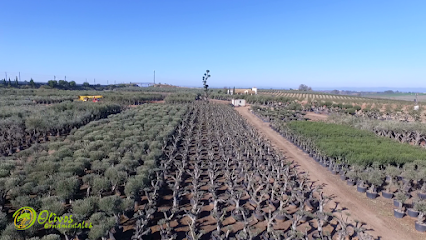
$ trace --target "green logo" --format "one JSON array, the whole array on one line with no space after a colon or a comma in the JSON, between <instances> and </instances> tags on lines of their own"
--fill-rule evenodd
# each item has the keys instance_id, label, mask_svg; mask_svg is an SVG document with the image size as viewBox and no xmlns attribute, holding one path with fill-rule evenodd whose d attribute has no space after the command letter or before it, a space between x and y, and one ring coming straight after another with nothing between
<instances>
[{"instance_id":1,"label":"green logo","mask_svg":"<svg viewBox=\"0 0 426 240\"><path fill-rule=\"evenodd\" d=\"M18 230L25 230L31 227L35 222L37 217L37 213L36 212L33 208L29 207L22 207L16 211L13 215L15 228Z\"/></svg>"},{"instance_id":2,"label":"green logo","mask_svg":"<svg viewBox=\"0 0 426 240\"><path fill-rule=\"evenodd\" d=\"M15 228L18 230L25 230L29 228L34 224L36 220L40 225L44 225L44 229L55 228L92 228L92 224L83 222L84 223L76 223L72 224L73 222L72 215L59 217L54 213L50 213L46 210L41 211L37 217L37 212L33 208L29 207L22 207L16 211L13 215Z\"/></svg>"}]
</instances>

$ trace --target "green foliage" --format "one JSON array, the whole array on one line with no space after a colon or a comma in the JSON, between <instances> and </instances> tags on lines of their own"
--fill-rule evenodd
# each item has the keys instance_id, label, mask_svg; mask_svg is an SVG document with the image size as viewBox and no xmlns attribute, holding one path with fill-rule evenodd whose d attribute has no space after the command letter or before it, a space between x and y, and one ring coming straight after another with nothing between
<instances>
[{"instance_id":1,"label":"green foliage","mask_svg":"<svg viewBox=\"0 0 426 240\"><path fill-rule=\"evenodd\" d=\"M355 109L357 111L361 110L361 106L357 105L356 105L352 108Z\"/></svg>"},{"instance_id":2,"label":"green foliage","mask_svg":"<svg viewBox=\"0 0 426 240\"><path fill-rule=\"evenodd\" d=\"M174 93L176 94L171 94L166 97L165 100L166 103L176 104L177 103L190 103L197 99L197 94L195 93Z\"/></svg>"},{"instance_id":3,"label":"green foliage","mask_svg":"<svg viewBox=\"0 0 426 240\"><path fill-rule=\"evenodd\" d=\"M354 108L347 108L345 111L345 113L353 115L357 112L356 111Z\"/></svg>"},{"instance_id":4,"label":"green foliage","mask_svg":"<svg viewBox=\"0 0 426 240\"><path fill-rule=\"evenodd\" d=\"M390 177L394 178L400 175L401 173L401 169L395 166L389 165L388 165L385 170L386 175L390 176Z\"/></svg>"},{"instance_id":5,"label":"green foliage","mask_svg":"<svg viewBox=\"0 0 426 240\"><path fill-rule=\"evenodd\" d=\"M55 88L58 84L59 83L55 80L50 80L49 82L48 80L48 84L51 88Z\"/></svg>"},{"instance_id":6,"label":"green foliage","mask_svg":"<svg viewBox=\"0 0 426 240\"><path fill-rule=\"evenodd\" d=\"M119 185L124 184L127 178L127 174L126 172L117 170L117 168L111 167L112 168L108 168L105 173L105 177L114 185Z\"/></svg>"},{"instance_id":7,"label":"green foliage","mask_svg":"<svg viewBox=\"0 0 426 240\"><path fill-rule=\"evenodd\" d=\"M39 199L38 198L34 198L27 195L21 195L19 196L18 196L14 199L11 201L12 205L15 209L18 209L25 206L31 206L35 209L39 209L41 205L41 203Z\"/></svg>"},{"instance_id":8,"label":"green foliage","mask_svg":"<svg viewBox=\"0 0 426 240\"><path fill-rule=\"evenodd\" d=\"M424 214L426 214L426 201L424 200L420 200L422 201L417 201L414 205L413 207L415 211L418 211Z\"/></svg>"},{"instance_id":9,"label":"green foliage","mask_svg":"<svg viewBox=\"0 0 426 240\"><path fill-rule=\"evenodd\" d=\"M143 189L144 185L145 185L143 180L141 180L141 177L130 177L126 183L124 193L125 191L126 196L131 196L129 197L136 198L139 194L142 189ZM142 177L144 177L143 175Z\"/></svg>"},{"instance_id":10,"label":"green foliage","mask_svg":"<svg viewBox=\"0 0 426 240\"><path fill-rule=\"evenodd\" d=\"M107 236L108 232L111 228L115 226L116 222L115 218L113 217L107 217L105 213L101 212L100 213L96 213L92 215L89 221L93 226L90 230L89 235L89 239L94 240Z\"/></svg>"},{"instance_id":11,"label":"green foliage","mask_svg":"<svg viewBox=\"0 0 426 240\"><path fill-rule=\"evenodd\" d=\"M73 177L69 178L62 179L56 182L55 186L56 194L64 200L70 199L74 199L73 198L80 186L79 181L77 178Z\"/></svg>"},{"instance_id":12,"label":"green foliage","mask_svg":"<svg viewBox=\"0 0 426 240\"><path fill-rule=\"evenodd\" d=\"M354 181L357 181L359 177L358 176L356 172L352 171L348 171L346 174L346 176L350 179Z\"/></svg>"},{"instance_id":13,"label":"green foliage","mask_svg":"<svg viewBox=\"0 0 426 240\"><path fill-rule=\"evenodd\" d=\"M369 172L368 181L371 184L376 187L381 186L383 183L383 175L382 171L378 170L373 170Z\"/></svg>"},{"instance_id":14,"label":"green foliage","mask_svg":"<svg viewBox=\"0 0 426 240\"><path fill-rule=\"evenodd\" d=\"M13 207L32 206L37 210L42 208L58 214L64 213L66 207L67 214L72 214L77 221L86 220L97 211L103 211L109 216L115 215L114 219L105 217L99 226L89 233L91 237L103 235L115 224L117 214L132 208L136 198L152 177L152 169L156 168L164 145L174 132L190 105L148 104L126 110L121 114L114 115L106 119L90 123L76 130L61 143L47 143L35 145L28 149L29 154L20 154L0 160L0 190L1 195L7 192ZM71 206L62 204L64 200L70 200L86 196L82 183L91 187L92 196L69 202ZM119 193L124 185L125 196L110 196L113 185ZM60 233L72 236L75 229L57 229ZM69 106L65 104L57 104L55 111L67 111ZM100 193L105 197L99 198Z\"/></svg>"},{"instance_id":15,"label":"green foliage","mask_svg":"<svg viewBox=\"0 0 426 240\"><path fill-rule=\"evenodd\" d=\"M54 196L49 196L51 197L46 197L41 200L42 204L41 209L44 210L48 210L48 211L56 214L59 216L63 214L65 210L64 206L62 202L58 197Z\"/></svg>"},{"instance_id":16,"label":"green foliage","mask_svg":"<svg viewBox=\"0 0 426 240\"><path fill-rule=\"evenodd\" d=\"M95 178L93 184L93 191L98 194L102 194L100 193L107 191L111 188L111 182L107 179L103 177L97 177L99 178Z\"/></svg>"},{"instance_id":17,"label":"green foliage","mask_svg":"<svg viewBox=\"0 0 426 240\"><path fill-rule=\"evenodd\" d=\"M401 203L404 203L408 198L406 194L402 192L397 192L395 195L395 199Z\"/></svg>"},{"instance_id":18,"label":"green foliage","mask_svg":"<svg viewBox=\"0 0 426 240\"><path fill-rule=\"evenodd\" d=\"M0 240L23 240L25 239L25 235L24 231L17 231L14 224L12 223L11 223L7 225L3 232L1 232Z\"/></svg>"},{"instance_id":19,"label":"green foliage","mask_svg":"<svg viewBox=\"0 0 426 240\"><path fill-rule=\"evenodd\" d=\"M426 160L426 152L422 151L419 147L399 143L391 140L378 137L370 132L353 128L349 126L334 124L319 122L306 122L294 121L280 127L288 134L294 137L299 137L304 141L308 142L311 148L318 149L328 157L337 158L341 158L349 164L370 165L374 162L378 162L382 165L392 164L393 165L398 165L414 161L418 159L422 159Z\"/></svg>"},{"instance_id":20,"label":"green foliage","mask_svg":"<svg viewBox=\"0 0 426 240\"><path fill-rule=\"evenodd\" d=\"M73 213L81 215L85 219L86 219L94 213L98 207L99 199L98 197L90 197L80 200L75 200L77 201L73 202L72 207Z\"/></svg>"},{"instance_id":21,"label":"green foliage","mask_svg":"<svg viewBox=\"0 0 426 240\"><path fill-rule=\"evenodd\" d=\"M111 195L113 196L104 197L99 200L99 209L103 211L109 215L115 215L126 210L129 206L120 197L116 195Z\"/></svg>"},{"instance_id":22,"label":"green foliage","mask_svg":"<svg viewBox=\"0 0 426 240\"><path fill-rule=\"evenodd\" d=\"M334 104L333 103L329 101L325 101L323 105L329 108L330 107Z\"/></svg>"}]
</instances>

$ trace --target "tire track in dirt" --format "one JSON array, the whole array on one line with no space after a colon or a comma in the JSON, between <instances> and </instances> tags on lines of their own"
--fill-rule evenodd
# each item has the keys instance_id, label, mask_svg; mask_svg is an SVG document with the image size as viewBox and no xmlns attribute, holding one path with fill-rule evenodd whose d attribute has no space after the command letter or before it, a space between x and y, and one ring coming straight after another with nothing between
<instances>
[{"instance_id":1,"label":"tire track in dirt","mask_svg":"<svg viewBox=\"0 0 426 240\"><path fill-rule=\"evenodd\" d=\"M426 235L415 231L414 226L414 220L406 216L404 219L396 219L393 215L393 205L391 200L385 199L380 197L374 200L369 199L363 194L357 192L355 187L348 186L345 182L340 180L339 176L333 175L322 167L306 154L271 128L268 123L263 122L249 111L249 106L244 107L239 107L235 108L247 121L269 140L270 140L274 147L280 150L284 153L288 160L293 161L297 164L299 169L308 173L310 180L318 184L324 183L326 185L323 190L326 195L335 197L328 205L331 209L337 205L348 209L344 212L350 213L350 219L354 220L358 220L366 223L365 228L372 230L367 232L377 239L414 240L426 239Z\"/></svg>"}]
</instances>

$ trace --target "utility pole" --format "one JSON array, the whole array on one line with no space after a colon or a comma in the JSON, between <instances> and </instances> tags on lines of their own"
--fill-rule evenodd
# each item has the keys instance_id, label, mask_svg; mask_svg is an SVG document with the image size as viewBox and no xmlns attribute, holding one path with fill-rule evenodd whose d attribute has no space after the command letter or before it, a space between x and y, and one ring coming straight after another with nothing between
<instances>
[{"instance_id":1,"label":"utility pole","mask_svg":"<svg viewBox=\"0 0 426 240\"><path fill-rule=\"evenodd\" d=\"M7 82L7 72L5 72L5 79Z\"/></svg>"},{"instance_id":2,"label":"utility pole","mask_svg":"<svg viewBox=\"0 0 426 240\"><path fill-rule=\"evenodd\" d=\"M56 80L56 76L54 76L54 80Z\"/></svg>"},{"instance_id":3,"label":"utility pole","mask_svg":"<svg viewBox=\"0 0 426 240\"><path fill-rule=\"evenodd\" d=\"M19 73L19 81L21 81L20 72Z\"/></svg>"},{"instance_id":4,"label":"utility pole","mask_svg":"<svg viewBox=\"0 0 426 240\"><path fill-rule=\"evenodd\" d=\"M64 80L66 81L66 75Z\"/></svg>"}]
</instances>

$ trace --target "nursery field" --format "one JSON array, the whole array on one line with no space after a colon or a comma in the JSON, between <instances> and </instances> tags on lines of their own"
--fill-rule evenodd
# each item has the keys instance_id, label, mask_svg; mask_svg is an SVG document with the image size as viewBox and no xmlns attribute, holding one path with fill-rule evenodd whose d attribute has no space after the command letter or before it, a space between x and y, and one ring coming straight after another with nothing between
<instances>
[{"instance_id":1,"label":"nursery field","mask_svg":"<svg viewBox=\"0 0 426 240\"><path fill-rule=\"evenodd\" d=\"M128 108L129 105L138 105L152 101L156 101L164 99L163 95L159 94L120 92L113 93L107 92L101 93L105 96L100 103L84 102L76 101L79 95L100 95L96 92L76 91L44 90L26 90L0 89L0 155L9 155L27 148L35 143L44 142L69 134L73 129L83 126L92 121L102 119L112 114L116 114Z\"/></svg>"},{"instance_id":2,"label":"nursery field","mask_svg":"<svg viewBox=\"0 0 426 240\"><path fill-rule=\"evenodd\" d=\"M83 239L294 239L342 239L346 236L369 236L362 224L351 221L336 209L326 205L332 198L324 194L321 186L313 185L306 174L301 172L252 127L231 107L226 105L194 101L186 104L149 104L131 108L103 119L93 121L72 132L62 141L55 140L34 145L11 156L1 159L0 193L1 213L0 223L1 239ZM43 229L43 224L37 221L33 227L24 231L16 231L10 215L22 206L31 206L37 211L46 210L62 217L73 217L74 221L90 223L94 226L89 229Z\"/></svg>"},{"instance_id":3,"label":"nursery field","mask_svg":"<svg viewBox=\"0 0 426 240\"><path fill-rule=\"evenodd\" d=\"M409 101L413 102L416 97L415 94L411 93L393 93L391 94L381 94L373 95L375 94L370 95L366 95L370 98L377 98L383 99L400 100ZM426 100L426 94L422 93L419 93L417 98L419 102L425 102Z\"/></svg>"},{"instance_id":4,"label":"nursery field","mask_svg":"<svg viewBox=\"0 0 426 240\"><path fill-rule=\"evenodd\" d=\"M424 239L425 235L414 230L414 218L406 216L402 219L395 218L391 213L394 208L392 201L379 197L374 200L367 198L365 194L358 193L354 187L346 184L346 181L342 181L339 175L332 174L329 168L322 167L307 153L296 146L270 127L270 123L264 122L249 111L249 107L235 108L240 114L264 136L271 140L272 145L284 153L289 161L293 161L300 171L304 171L309 174L309 178L317 184L327 184L323 189L324 193L335 197L327 204L335 208L341 208L346 209L344 216L349 213L349 218L353 221L357 220L365 223L365 227L374 238L358 238L361 239Z\"/></svg>"},{"instance_id":5,"label":"nursery field","mask_svg":"<svg viewBox=\"0 0 426 240\"><path fill-rule=\"evenodd\" d=\"M361 100L364 99L356 96L342 95L338 95L322 93L318 92L312 93L305 93L298 91L294 91L274 90L276 91L270 90L260 90L259 93L261 95L268 95L279 96L295 98L302 99L308 99L306 98L321 100L321 99L326 100Z\"/></svg>"},{"instance_id":6,"label":"nursery field","mask_svg":"<svg viewBox=\"0 0 426 240\"><path fill-rule=\"evenodd\" d=\"M419 122L382 121L365 117L350 116L337 112L320 122L305 121L309 119L304 112L289 104L280 106L272 107L253 105L249 113L241 111L264 125L263 131L273 131L288 141L290 145L295 144L306 156L304 161L311 161L315 165L324 167L326 174L337 176L340 181L353 188L367 199L374 201L380 201L384 204L390 205L386 211L393 213L395 219L412 219L409 223L410 231L426 232L425 220L426 208L426 154L424 150L424 124ZM389 204L393 202L385 199L393 199L395 208ZM307 162L300 162L303 166ZM331 182L326 181L328 186Z\"/></svg>"},{"instance_id":7,"label":"nursery field","mask_svg":"<svg viewBox=\"0 0 426 240\"><path fill-rule=\"evenodd\" d=\"M153 104L137 107L104 119L92 122L72 133L63 141L53 141L43 144L37 144L10 157L1 159L0 184L0 223L1 239L26 239L33 237L51 235L49 239L55 239L59 238L72 239L78 236L82 239L105 239L115 235L115 227L123 227L122 223L129 219L134 217L134 209L140 200L140 193L149 181L149 177L164 149L167 142L174 132L176 127L182 120L188 109L186 105L170 105ZM9 222L12 212L24 206L32 207L36 211L47 210L59 216L63 217L72 215L76 222L91 222L94 228L88 229L43 229L43 225L38 220L33 227L25 231L17 231L13 223Z\"/></svg>"},{"instance_id":8,"label":"nursery field","mask_svg":"<svg viewBox=\"0 0 426 240\"><path fill-rule=\"evenodd\" d=\"M326 117L308 110L307 105L292 97L280 96L242 96L252 107L234 108L221 99L228 99L230 95L212 94L210 103L199 99L201 94L194 90L160 92L156 90L143 91L131 88L125 91L104 92L105 100L97 103L75 101L75 95L84 92L56 90L51 96L44 91L24 90L4 90L0 124L0 195L0 240L141 239L328 239L423 239L424 235L413 227L422 229L426 207L426 165L421 160L426 158L424 150L418 146L412 146L379 136L377 129L358 129L366 125L364 120L348 120L347 109L355 106L335 103L328 108L342 115L339 123L336 116ZM48 211L63 219L72 217L76 223L92 224L92 228L74 229L46 229L42 218L26 231L17 231L13 221L15 211L24 206L32 207L37 212ZM414 127L411 135L397 135L421 143L423 137L415 137ZM392 203L389 198L395 200L396 216L401 213L404 218L400 219L392 216ZM398 133L392 127L390 136L395 137ZM306 121L314 117L324 122ZM382 135L390 135L384 129ZM417 221L409 217L416 215Z\"/></svg>"},{"instance_id":9,"label":"nursery field","mask_svg":"<svg viewBox=\"0 0 426 240\"><path fill-rule=\"evenodd\" d=\"M425 106L419 104L418 110L414 110L414 105L412 101L408 101L360 97L328 94L313 92L287 91L282 91L278 90L270 92L267 90L259 91L259 95L231 95L212 93L210 98L218 100L230 100L234 98L246 99L246 103L276 108L278 110L284 107L292 106L293 110L300 110L306 113L309 112L329 114L332 113L343 113L347 115L352 115L356 116L382 120L393 120L407 122L426 122Z\"/></svg>"}]
</instances>

